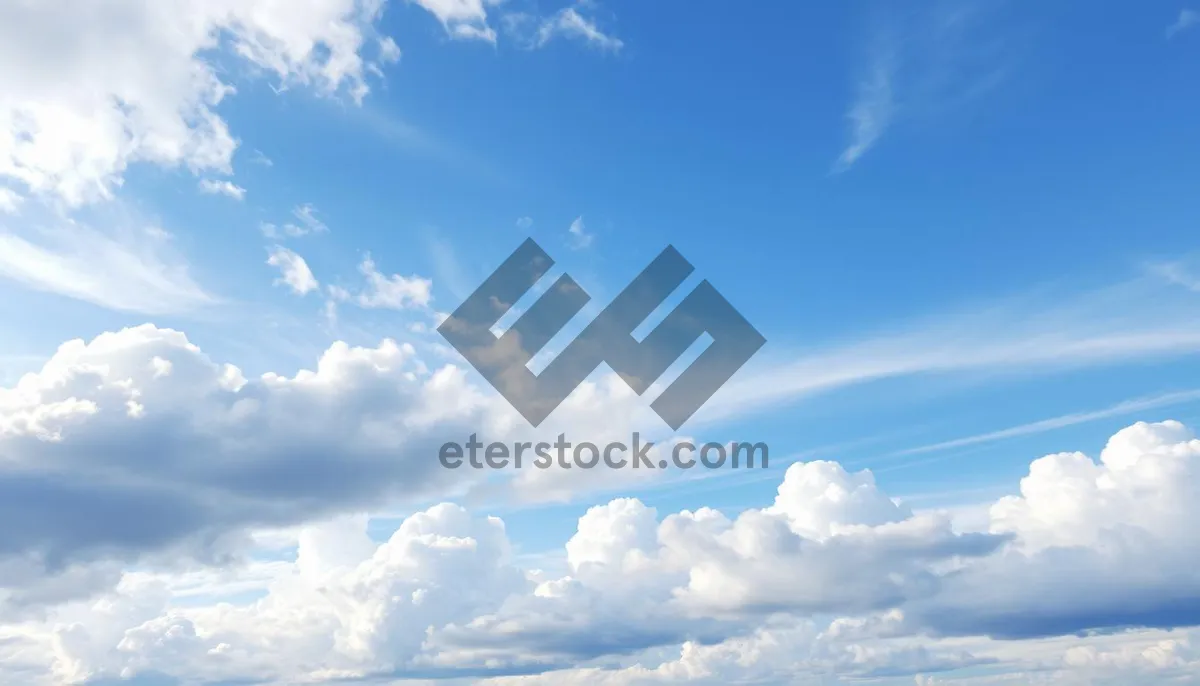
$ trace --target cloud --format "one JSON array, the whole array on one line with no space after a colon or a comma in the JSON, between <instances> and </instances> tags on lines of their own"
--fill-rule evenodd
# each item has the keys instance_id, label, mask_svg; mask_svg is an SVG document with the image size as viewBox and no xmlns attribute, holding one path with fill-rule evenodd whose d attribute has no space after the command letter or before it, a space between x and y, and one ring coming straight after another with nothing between
<instances>
[{"instance_id":1,"label":"cloud","mask_svg":"<svg viewBox=\"0 0 1200 686\"><path fill-rule=\"evenodd\" d=\"M1166 33L1167 39L1171 38L1180 33L1191 29L1200 23L1200 12L1188 9L1183 9L1174 23L1167 28Z\"/></svg>"},{"instance_id":2,"label":"cloud","mask_svg":"<svg viewBox=\"0 0 1200 686\"><path fill-rule=\"evenodd\" d=\"M884 457L897 457L922 454L970 446L1022 436L1026 436L1107 418L1140 413L1152 409L1200 400L1200 390L1191 390L1157 395L1124 401L1100 410L1072 413L1003 429L903 450L888 454Z\"/></svg>"},{"instance_id":3,"label":"cloud","mask_svg":"<svg viewBox=\"0 0 1200 686\"><path fill-rule=\"evenodd\" d=\"M142 555L171 554L217 562L237 548L247 526L291 525L322 512L377 505L384 499L416 496L453 476L460 485L469 475L447 472L433 458L447 431L462 436L484 402L453 369L431 373L416 360L413 348L386 340L376 348L357 348L335 342L313 368L289 377L272 374L247 380L238 368L213 362L181 333L147 325L64 344L40 371L23 376L14 388L0 388L0 517L27 524L0 534L0 616L6 603L26 604L36 600L35 590L104 561L136 559ZM91 586L66 584L63 589L86 594Z\"/></svg>"},{"instance_id":4,"label":"cloud","mask_svg":"<svg viewBox=\"0 0 1200 686\"><path fill-rule=\"evenodd\" d=\"M410 0L436 17L442 24L449 35L456 38L481 40L492 43L496 41L496 32L487 24L487 6L498 4L499 0Z\"/></svg>"},{"instance_id":5,"label":"cloud","mask_svg":"<svg viewBox=\"0 0 1200 686\"><path fill-rule=\"evenodd\" d=\"M625 46L621 40L600 30L594 20L581 15L575 7L566 7L543 21L537 28L536 43L540 48L558 37L580 40L590 46L605 51L618 52Z\"/></svg>"},{"instance_id":6,"label":"cloud","mask_svg":"<svg viewBox=\"0 0 1200 686\"><path fill-rule=\"evenodd\" d=\"M269 167L273 166L273 161L262 152L256 149L251 152L249 161L253 164Z\"/></svg>"},{"instance_id":7,"label":"cloud","mask_svg":"<svg viewBox=\"0 0 1200 686\"><path fill-rule=\"evenodd\" d=\"M527 49L539 49L558 39L581 41L588 46L606 52L618 53L624 46L623 41L601 30L594 18L585 15L581 10L589 13L599 7L595 2L581 1L563 8L548 16L523 12L508 12L503 17L503 26L506 32Z\"/></svg>"},{"instance_id":8,"label":"cloud","mask_svg":"<svg viewBox=\"0 0 1200 686\"><path fill-rule=\"evenodd\" d=\"M341 286L333 288L330 293L334 300L341 302L350 301L365 309L391 309L398 310L427 307L431 300L432 280L415 275L406 277L399 274L387 276L380 272L370 255L366 255L360 264L359 269L366 281L366 287L355 295Z\"/></svg>"},{"instance_id":9,"label":"cloud","mask_svg":"<svg viewBox=\"0 0 1200 686\"><path fill-rule=\"evenodd\" d=\"M274 78L282 87L304 86L324 96L345 95L358 102L367 94L366 71L379 72L367 55L383 5L376 0L314 0L297 9L268 0L232 3L179 0L156 2L86 0L80 3L9 3L0 8L0 61L9 66L0 77L0 186L0 207L11 215L18 197L37 202L0 230L6 251L0 258L0 274L33 289L61 294L117 310L159 314L186 312L216 300L190 278L187 263L167 249L166 232L142 228L130 214L128 207L114 200L130 166L142 164L196 174L201 191L241 198L246 191L231 181L214 181L209 175L230 174L238 142L218 110L234 91L231 82L240 76ZM387 60L390 51L382 46L379 58Z\"/></svg>"},{"instance_id":10,"label":"cloud","mask_svg":"<svg viewBox=\"0 0 1200 686\"><path fill-rule=\"evenodd\" d=\"M896 57L890 53L876 58L865 77L859 83L857 96L847 116L850 122L850 141L839 157L835 165L835 172L846 171L877 142L892 122L895 106L893 88L896 66Z\"/></svg>"},{"instance_id":11,"label":"cloud","mask_svg":"<svg viewBox=\"0 0 1200 686\"><path fill-rule=\"evenodd\" d=\"M8 188L0 187L0 213L11 214L16 214L20 205L23 201L23 197L12 190Z\"/></svg>"},{"instance_id":12,"label":"cloud","mask_svg":"<svg viewBox=\"0 0 1200 686\"><path fill-rule=\"evenodd\" d=\"M1168 283L1179 286L1191 291L1200 291L1200 279L1194 275L1187 262L1183 261L1156 263L1149 266L1149 272L1160 277Z\"/></svg>"},{"instance_id":13,"label":"cloud","mask_svg":"<svg viewBox=\"0 0 1200 686\"><path fill-rule=\"evenodd\" d=\"M940 593L914 605L912 617L944 634L985 634L1006 638L1063 634L1115 627L1143 626L1169 628L1196 625L1200 620L1200 578L1194 573L1194 561L1200 553L1200 542L1189 523L1195 519L1200 488L1200 443L1180 422L1138 423L1111 437L1097 462L1080 453L1059 453L1033 462L1017 496L1005 497L991 507L991 532L1013 535L1015 544L1002 554L948 578Z\"/></svg>"},{"instance_id":14,"label":"cloud","mask_svg":"<svg viewBox=\"0 0 1200 686\"><path fill-rule=\"evenodd\" d=\"M319 284L304 259L296 253L280 246L275 246L270 249L267 264L280 270L282 276L274 282L277 284L288 285L296 295L304 295L319 288Z\"/></svg>"},{"instance_id":15,"label":"cloud","mask_svg":"<svg viewBox=\"0 0 1200 686\"><path fill-rule=\"evenodd\" d=\"M390 37L385 36L379 39L379 58L381 62L388 63L394 63L399 61L401 56L401 50L395 41Z\"/></svg>"},{"instance_id":16,"label":"cloud","mask_svg":"<svg viewBox=\"0 0 1200 686\"><path fill-rule=\"evenodd\" d=\"M589 247L592 243L594 238L592 234L587 232L582 215L573 220L568 229L571 239L572 249L581 249Z\"/></svg>"},{"instance_id":17,"label":"cloud","mask_svg":"<svg viewBox=\"0 0 1200 686\"><path fill-rule=\"evenodd\" d=\"M218 194L225 195L236 200L243 200L246 192L245 188L239 186L227 180L222 180L202 179L199 183L199 187L202 193L215 195Z\"/></svg>"},{"instance_id":18,"label":"cloud","mask_svg":"<svg viewBox=\"0 0 1200 686\"><path fill-rule=\"evenodd\" d=\"M882 380L938 374L1003 371L1010 374L1051 374L1068 370L1116 365L1139 359L1162 359L1200 351L1200 327L1190 324L1200 316L1200 304L1188 293L1152 274L1089 291L1066 292L1044 289L1022 296L976 303L956 311L916 318L891 330L846 337L839 342L810 344L807 350L769 354L754 361L719 390L688 424L728 419L746 412L843 388Z\"/></svg>"},{"instance_id":19,"label":"cloud","mask_svg":"<svg viewBox=\"0 0 1200 686\"><path fill-rule=\"evenodd\" d=\"M521 230L526 230L530 229L533 225L533 218L526 216L524 216L517 219L516 223L516 227Z\"/></svg>"},{"instance_id":20,"label":"cloud","mask_svg":"<svg viewBox=\"0 0 1200 686\"><path fill-rule=\"evenodd\" d=\"M6 94L0 113L0 176L19 184L31 193L72 206L111 198L129 164L145 163L200 172L228 173L237 142L216 107L234 91L211 61L214 51L226 44L244 65L276 77L283 85L307 85L326 95L344 91L357 100L366 95L365 61L360 53L372 23L379 17L383 3L357 0L315 0L298 9L265 0L237 3L178 0L156 3L87 1L80 3L7 3L0 11L0 61L9 66L0 77L0 90Z\"/></svg>"},{"instance_id":21,"label":"cloud","mask_svg":"<svg viewBox=\"0 0 1200 686\"><path fill-rule=\"evenodd\" d=\"M596 7L593 2L581 1L572 6L567 6L548 16L542 17L518 11L508 11L500 15L501 25L511 34L530 47L541 47L558 38L578 40L592 47L605 51L618 52L623 46L623 41L600 30L595 20L579 12ZM489 8L503 5L503 0L410 0L436 17L450 37L458 39L477 40L495 44L499 35L489 22Z\"/></svg>"},{"instance_id":22,"label":"cloud","mask_svg":"<svg viewBox=\"0 0 1200 686\"><path fill-rule=\"evenodd\" d=\"M102 231L89 223L59 217L46 219L47 224L38 230L15 231L0 225L0 276L34 290L58 294L118 311L158 314L180 313L215 304L219 300L193 281L188 265L171 247L169 234L133 214L121 211L100 219L118 228Z\"/></svg>"},{"instance_id":23,"label":"cloud","mask_svg":"<svg viewBox=\"0 0 1200 686\"><path fill-rule=\"evenodd\" d=\"M635 499L619 498L587 510L563 548L561 573L521 567L501 521L446 502L410 514L382 544L367 537L368 520L344 489L348 480L359 498L385 482L409 490L433 475L378 451L380 443L357 433L384 427L379 418L432 400L403 380L411 351L392 346L371 350L334 346L315 372L248 382L208 362L180 335L145 327L67 346L17 393L41 407L95 384L60 381L85 372L109 381L89 396L98 411L59 411L47 426L63 428L61 440L17 443L0 485L19 494L14 468L36 463L60 475L69 465L82 469L69 518L34 517L0 537L0 551L63 555L144 547L179 529L179 515L207 503L195 544L241 525L288 522L319 502L326 514L297 531L285 560L245 569L255 600L171 603L172 578L145 564L136 572L76 565L73 592L121 579L96 601L56 599L43 618L0 628L20 644L31 674L54 674L59 681L153 674L210 681L255 679L289 683L354 678L494 678L492 684L816 683L904 677L922 684L944 683L931 675L982 666L1005 683L1029 683L1028 673L1045 674L1046 683L1084 684L1099 674L1145 684L1200 677L1200 664L1187 631L1126 628L1193 626L1200 621L1194 518L1200 481L1200 441L1178 422L1137 423L1113 435L1096 462L1074 452L1035 459L1017 494L993 503L988 533L957 533L946 514L914 512L886 495L869 472L850 473L831 461L789 466L772 504L728 516L708 508L663 515ZM181 403L166 400L179 393L192 403L190 433L213 436L185 450L171 436L167 461L148 461L127 450L97 450L84 462L60 446L103 446L171 435ZM132 527L111 527L116 509L88 509L124 469L168 491L171 506L122 493ZM27 600L32 589L54 599L48 578L31 575L10 599ZM121 401L135 389L147 410L134 427ZM350 423L345 411L372 397L377 418ZM0 499L15 517L47 499ZM332 472L326 449L357 468ZM28 435L28 424L11 425L4 442ZM253 416L233 398L261 400ZM405 403L377 402L384 388ZM10 417L16 395L0 396ZM976 684L965 670L952 683Z\"/></svg>"},{"instance_id":24,"label":"cloud","mask_svg":"<svg viewBox=\"0 0 1200 686\"><path fill-rule=\"evenodd\" d=\"M294 207L291 214L296 221L284 223L281 227L275 224L263 222L260 226L260 230L266 238L275 239L281 239L287 237L296 238L312 234L325 233L329 231L328 226L317 217L317 209L310 202Z\"/></svg>"},{"instance_id":25,"label":"cloud","mask_svg":"<svg viewBox=\"0 0 1200 686\"><path fill-rule=\"evenodd\" d=\"M888 6L876 20L869 38L864 64L856 78L855 94L846 114L848 124L848 141L832 167L834 174L846 172L874 147L901 117L914 118L963 104L993 89L1004 77L1017 42L1001 34L1002 20L994 14L998 6L979 3L934 3L931 7L914 13L901 13Z\"/></svg>"}]
</instances>

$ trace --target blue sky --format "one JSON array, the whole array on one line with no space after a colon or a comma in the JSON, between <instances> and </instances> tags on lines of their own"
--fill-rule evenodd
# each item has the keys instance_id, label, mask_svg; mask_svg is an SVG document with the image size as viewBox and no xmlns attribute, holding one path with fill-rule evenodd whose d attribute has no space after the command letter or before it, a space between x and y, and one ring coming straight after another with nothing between
<instances>
[{"instance_id":1,"label":"blue sky","mask_svg":"<svg viewBox=\"0 0 1200 686\"><path fill-rule=\"evenodd\" d=\"M377 28L404 46L401 61L376 80L362 105L287 89L229 66L236 93L221 111L239 140L233 182L247 189L243 202L198 193L192 173L132 167L121 200L175 233L196 284L223 306L153 317L80 305L4 283L9 321L39 321L6 332L9 376L38 367L38 355L65 339L149 321L185 329L202 348L254 371L295 372L337 338L364 345L381 336L407 337L403 320L389 312L331 327L322 321L320 301L272 286L260 224L295 222L292 210L307 203L330 229L292 245L324 282L351 281L365 252L386 271L432 278L434 305L448 312L528 234L603 303L669 243L679 248L769 339L762 354L784 359L798 350L841 344L947 312L970 312L1010 298L1031 298L1030 315L1076 295L1144 276L1151 265L1179 262L1195 251L1194 169L1184 151L1194 142L1195 40L1163 34L1175 8L1067 6L1050 11L986 2L902 9L869 2L822 8L775 8L760 21L741 22L682 3L600 8L595 17L622 45L616 50L563 38L533 52L513 45L452 41L420 6L391 6ZM918 377L856 387L796 406L787 402L746 420L744 432L786 454L877 436L879 441L837 454L866 466L890 452L1186 388L1185 357L1160 365L1112 366L1056 377L960 379ZM883 478L919 493L933 478L938 490L1011 483L1030 456L1112 433L1091 425L994 445L956 460L958 474L912 465ZM851 114L861 108L880 133L873 141L857 141ZM578 250L568 228L580 216L592 243ZM763 495L747 485L721 495L751 502ZM843 169L839 156L861 143L861 156Z\"/></svg>"},{"instance_id":2,"label":"blue sky","mask_svg":"<svg viewBox=\"0 0 1200 686\"><path fill-rule=\"evenodd\" d=\"M1098 458L1112 437L1151 432L1130 444L1192 447L1171 426L1120 433L1138 421L1200 426L1200 243L1196 238L1200 14L1175 2L1030 4L1007 1L794 3L594 2L318 0L291 13L261 1L234 11L178 0L167 6L92 3L77 13L0 1L0 57L13 75L1 78L0 199L0 442L45 471L195 500L197 510L149 532L118 516L114 540L69 528L0 540L0 558L65 592L0 585L0 611L24 593L57 597L54 613L142 578L222 578L185 603L254 602L273 593L265 579L303 558L304 540L349 541L321 560L350 556L451 514L431 508L444 501L503 518L507 543L518 555L585 578L573 560L594 508L644 521L621 497L666 514L712 508L731 518L773 503L791 463L838 462L827 494L869 469L875 481L859 490L865 526L892 522L879 490L917 513L954 512L958 531L1010 532L992 505L1037 481L1030 461L1074 450ZM423 446L502 426L511 413L432 329L527 237L533 237L602 306L670 243L766 336L767 344L681 433L706 440L759 440L771 445L771 470L672 474L656 480L493 474L491 486L452 480L420 462ZM633 430L669 439L642 399L623 396L598 369L595 392L562 409L550 424L585 436ZM1016 679L1049 644L979 648ZM138 670L81 648L84 681ZM947 606L923 599L898 605L936 634ZM861 618L887 605L790 614L797 621ZM764 629L742 620L710 627L720 643ZM326 668L422 670L380 657L376 646L369 661ZM107 582L61 581L54 557ZM1043 545L1029 518L1010 531L1032 551ZM472 614L438 619L461 642ZM605 656L544 652L579 669ZM365 517L366 544L342 530L349 515ZM921 668L894 666L900 683L928 684ZM273 407L254 431L224 424ZM1145 632L1187 629L1192 618L1146 626ZM67 476L44 487L69 501ZM242 387L223 377L226 362L239 368ZM526 599L478 615L503 618ZM254 563L225 571L223 554ZM178 553L197 565L182 570L167 562ZM1129 642L1182 639L1140 633ZM163 667L149 652L130 663ZM641 645L670 651L680 640Z\"/></svg>"}]
</instances>

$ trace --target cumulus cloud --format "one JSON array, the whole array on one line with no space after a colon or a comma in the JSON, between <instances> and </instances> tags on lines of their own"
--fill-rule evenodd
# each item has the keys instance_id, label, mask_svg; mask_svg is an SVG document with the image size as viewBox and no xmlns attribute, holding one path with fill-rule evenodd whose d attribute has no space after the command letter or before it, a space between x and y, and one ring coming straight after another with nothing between
<instances>
[{"instance_id":1,"label":"cumulus cloud","mask_svg":"<svg viewBox=\"0 0 1200 686\"><path fill-rule=\"evenodd\" d=\"M82 206L110 205L134 164L186 170L199 177L200 191L242 199L246 190L231 180L214 180L211 176L232 174L232 160L239 143L221 113L221 106L235 91L232 81L239 76L271 78L283 88L300 85L326 96L344 95L359 102L368 91L366 72L381 73L377 63L395 60L397 49L373 28L384 7L379 0L314 0L297 7L268 0L61 1L11 2L0 5L0 94L0 213L14 214L19 200L28 200L51 216L42 222L37 212L22 212L20 219L1 228L0 274L34 289L60 294L118 310L155 314L188 311L215 299L189 278L186 260L168 256L160 241L142 240L137 222L99 222L89 215L88 226L77 226Z\"/></svg>"},{"instance_id":2,"label":"cumulus cloud","mask_svg":"<svg viewBox=\"0 0 1200 686\"><path fill-rule=\"evenodd\" d=\"M499 3L503 0L412 0L436 17L443 25L448 34L457 38L481 40L494 43L496 39L496 33L488 24L488 7Z\"/></svg>"},{"instance_id":3,"label":"cumulus cloud","mask_svg":"<svg viewBox=\"0 0 1200 686\"><path fill-rule=\"evenodd\" d=\"M398 310L428 307L431 300L432 280L415 275L405 276L398 274L386 275L380 272L376 264L370 255L366 255L360 264L359 269L366 281L366 286L357 293L353 294L345 288L335 287L330 292L333 299L340 302L349 301L363 308L370 309L391 309Z\"/></svg>"},{"instance_id":4,"label":"cumulus cloud","mask_svg":"<svg viewBox=\"0 0 1200 686\"><path fill-rule=\"evenodd\" d=\"M270 249L267 264L280 270L281 276L274 282L278 285L285 285L298 295L304 295L319 288L319 283L304 259L295 252L280 246L275 246Z\"/></svg>"},{"instance_id":5,"label":"cumulus cloud","mask_svg":"<svg viewBox=\"0 0 1200 686\"><path fill-rule=\"evenodd\" d=\"M181 333L145 326L64 344L40 372L24 376L14 388L0 389L0 443L5 459L0 468L0 519L27 523L0 532L0 558L31 572L69 572L73 562L127 556L179 546L210 560L228 551L226 534L249 524L284 524L347 505L362 506L385 497L420 493L448 476L432 457L441 441L429 432L471 419L480 403L453 368L431 374L415 360L413 348L386 340L377 348L354 348L340 343L330 347L313 370L287 377L271 374L247 381L236 367L214 363ZM4 585L22 578L4 575Z\"/></svg>"},{"instance_id":6,"label":"cumulus cloud","mask_svg":"<svg viewBox=\"0 0 1200 686\"><path fill-rule=\"evenodd\" d=\"M0 531L0 604L35 605L62 592L83 593L112 582L121 569L100 563L138 559L144 554L191 556L217 564L242 546L246 527L287 526L345 508L359 510L451 490L464 492L484 475L477 470L446 470L437 460L438 450L447 439L462 442L475 432L492 441L529 437L517 431L519 416L499 396L470 384L465 370L451 366L429 369L411 345L385 340L373 349L333 343L310 370L248 378L235 366L214 362L180 332L146 325L63 344L41 370L0 391L0 519L32 523ZM559 421L586 433L599 408L618 408L631 394L610 398L587 383L581 393L568 399ZM557 470L575 478L553 481L563 491L592 482L594 474Z\"/></svg>"},{"instance_id":7,"label":"cumulus cloud","mask_svg":"<svg viewBox=\"0 0 1200 686\"><path fill-rule=\"evenodd\" d=\"M1170 421L1155 424L1139 423L1120 431L1110 439L1097 462L1078 452L1046 456L1031 464L1029 475L1021 481L1021 495L1004 498L991 507L991 531L1014 536L1014 544L1003 553L961 574L948 577L941 594L914 607L923 622L940 632L1020 637L1069 633L1112 627L1139 626L1170 628L1200 624L1200 577L1195 568L1200 542L1189 523L1200 514L1200 443L1182 423Z\"/></svg>"},{"instance_id":8,"label":"cumulus cloud","mask_svg":"<svg viewBox=\"0 0 1200 686\"><path fill-rule=\"evenodd\" d=\"M373 349L334 344L311 371L254 378L211 360L181 333L146 326L65 344L41 370L0 393L0 518L23 525L0 529L0 655L21 655L21 683L58 683L132 676L290 683L357 677L495 679L495 683L764 683L898 677L939 684L938 674L984 664L1048 676L1050 683L1090 683L1088 675L1121 674L1128 683L1200 675L1190 636L1175 629L1200 623L1200 583L1193 520L1200 483L1200 442L1179 422L1138 423L1112 436L1096 461L1074 452L1035 459L1016 493L992 504L985 532L961 533L948 514L915 511L887 495L869 471L851 472L827 460L792 464L784 474L773 501L735 514L706 508L664 514L631 497L588 508L550 572L521 565L500 519L445 502L408 515L383 543L366 533L379 525L362 513L462 490L481 476L441 468L434 456L442 441L476 432L512 439L513 412L469 384L461 369L427 370L413 347L388 341ZM574 399L582 419L612 401L601 397ZM256 540L260 557L274 530L270 563L247 558Z\"/></svg>"},{"instance_id":9,"label":"cumulus cloud","mask_svg":"<svg viewBox=\"0 0 1200 686\"><path fill-rule=\"evenodd\" d=\"M8 188L0 187L0 213L15 214L24 198L14 191Z\"/></svg>"},{"instance_id":10,"label":"cumulus cloud","mask_svg":"<svg viewBox=\"0 0 1200 686\"><path fill-rule=\"evenodd\" d=\"M87 0L83 2L7 2L0 10L0 61L7 65L0 82L0 176L21 184L30 192L73 206L111 197L130 164L142 162L200 172L229 172L237 141L216 108L234 89L210 59L213 51L225 46L251 68L273 76L283 85L305 85L327 94L342 91L359 100L366 94L364 46L383 4L372 0L316 0L299 9L266 0L247 2L176 0L157 2Z\"/></svg>"}]
</instances>

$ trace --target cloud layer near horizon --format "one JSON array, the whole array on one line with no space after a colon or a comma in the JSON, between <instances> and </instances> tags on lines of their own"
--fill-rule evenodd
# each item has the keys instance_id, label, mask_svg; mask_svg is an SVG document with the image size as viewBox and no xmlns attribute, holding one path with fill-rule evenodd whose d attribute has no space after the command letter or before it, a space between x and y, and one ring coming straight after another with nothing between
<instances>
[{"instance_id":1,"label":"cloud layer near horizon","mask_svg":"<svg viewBox=\"0 0 1200 686\"><path fill-rule=\"evenodd\" d=\"M1167 632L1171 669L1192 669L1185 636L1171 630L1200 623L1200 577L1191 563L1200 552L1194 527L1200 484L1200 442L1179 423L1135 424L1113 436L1097 461L1076 452L1035 459L1017 494L993 503L985 531L961 532L949 515L914 511L884 494L868 471L849 473L835 462L796 463L786 470L774 502L730 516L711 509L661 514L630 497L591 507L562 549L563 571L538 571L519 563L501 520L446 501L407 517L381 545L367 536L367 511L462 490L464 474L444 470L431 458L444 436L487 424L502 432L509 416L452 365L430 371L410 347L386 341L375 349L333 344L312 371L247 379L234 367L213 362L181 333L147 325L63 345L43 369L0 391L0 508L7 525L0 534L2 648L48 684L147 673L202 680L262 679L281 682L367 675L496 677L569 668L546 676L558 683L787 682L786 674L857 676L923 674L1004 661L1032 670L1031 658L1004 656L1010 640L1039 646L1057 636L1141 627L1130 642ZM631 403L600 384L564 405L571 421ZM297 547L264 563L261 532L297 526ZM1114 661L1132 648L1080 643L1070 660ZM253 593L239 602L179 602L189 578L218 599ZM1056 669L1079 673L1060 656Z\"/></svg>"}]
</instances>

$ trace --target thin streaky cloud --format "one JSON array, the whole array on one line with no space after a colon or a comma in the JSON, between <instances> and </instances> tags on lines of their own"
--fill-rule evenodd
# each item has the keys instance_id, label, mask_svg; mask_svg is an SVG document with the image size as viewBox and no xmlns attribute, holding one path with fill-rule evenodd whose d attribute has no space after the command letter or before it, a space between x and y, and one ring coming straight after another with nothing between
<instances>
[{"instance_id":1,"label":"thin streaky cloud","mask_svg":"<svg viewBox=\"0 0 1200 686\"><path fill-rule=\"evenodd\" d=\"M1188 9L1182 9L1175 22L1170 25L1165 32L1168 39L1172 38L1176 35L1200 25L1200 11Z\"/></svg>"},{"instance_id":2,"label":"thin streaky cloud","mask_svg":"<svg viewBox=\"0 0 1200 686\"><path fill-rule=\"evenodd\" d=\"M581 40L588 45L604 51L619 52L624 46L623 41L600 30L594 20L584 17L573 6L562 10L539 26L536 45L542 46L559 36Z\"/></svg>"},{"instance_id":3,"label":"thin streaky cloud","mask_svg":"<svg viewBox=\"0 0 1200 686\"><path fill-rule=\"evenodd\" d=\"M962 105L991 90L1007 76L1015 42L1000 28L1005 24L982 3L935 3L932 9L924 9L911 13L897 10L880 17L869 42L863 65L856 74L855 95L846 113L848 141L833 165L832 174L839 174L848 170L867 154L900 119L914 119Z\"/></svg>"},{"instance_id":4,"label":"thin streaky cloud","mask_svg":"<svg viewBox=\"0 0 1200 686\"><path fill-rule=\"evenodd\" d=\"M1200 291L1200 280L1189 271L1183 263L1177 262L1151 264L1149 270L1151 274L1155 274L1169 283L1180 286L1192 291Z\"/></svg>"},{"instance_id":5,"label":"thin streaky cloud","mask_svg":"<svg viewBox=\"0 0 1200 686\"><path fill-rule=\"evenodd\" d=\"M499 166L428 131L399 117L381 110L368 107L340 110L342 114L381 140L409 154L427 159L447 168L466 173L499 187L518 187L523 184L512 169Z\"/></svg>"},{"instance_id":6,"label":"thin streaky cloud","mask_svg":"<svg viewBox=\"0 0 1200 686\"><path fill-rule=\"evenodd\" d=\"M1200 304L1192 293L1176 288L1157 277L1144 277L1106 288L1057 297L1017 298L910 322L889 333L879 333L803 352L778 351L734 377L697 414L693 422L720 421L842 388L881 380L928 375L994 371L1032 375L1116 365L1133 361L1200 353Z\"/></svg>"},{"instance_id":7,"label":"thin streaky cloud","mask_svg":"<svg viewBox=\"0 0 1200 686\"><path fill-rule=\"evenodd\" d=\"M254 164L267 167L273 166L273 161L260 150L254 149L250 155L249 161Z\"/></svg>"},{"instance_id":8,"label":"thin streaky cloud","mask_svg":"<svg viewBox=\"0 0 1200 686\"><path fill-rule=\"evenodd\" d=\"M1032 435L1103 419L1122 416L1168 406L1177 405L1200 400L1200 389L1189 390L1127 400L1100 410L1072 413L985 433L902 450L887 454L885 458L922 454L982 444L1018 437Z\"/></svg>"},{"instance_id":9,"label":"thin streaky cloud","mask_svg":"<svg viewBox=\"0 0 1200 686\"><path fill-rule=\"evenodd\" d=\"M896 57L889 52L876 58L868 74L859 84L856 99L846 116L850 124L850 141L839 157L834 167L834 174L846 171L876 144L891 123L895 109L893 82L896 69Z\"/></svg>"},{"instance_id":10,"label":"thin streaky cloud","mask_svg":"<svg viewBox=\"0 0 1200 686\"><path fill-rule=\"evenodd\" d=\"M110 203L102 228L70 220L59 221L38 231L16 231L0 229L0 277L36 291L55 294L116 311L154 315L193 313L201 308L219 304L219 299L193 280L188 262L173 248L171 234L132 212L121 202Z\"/></svg>"}]
</instances>

